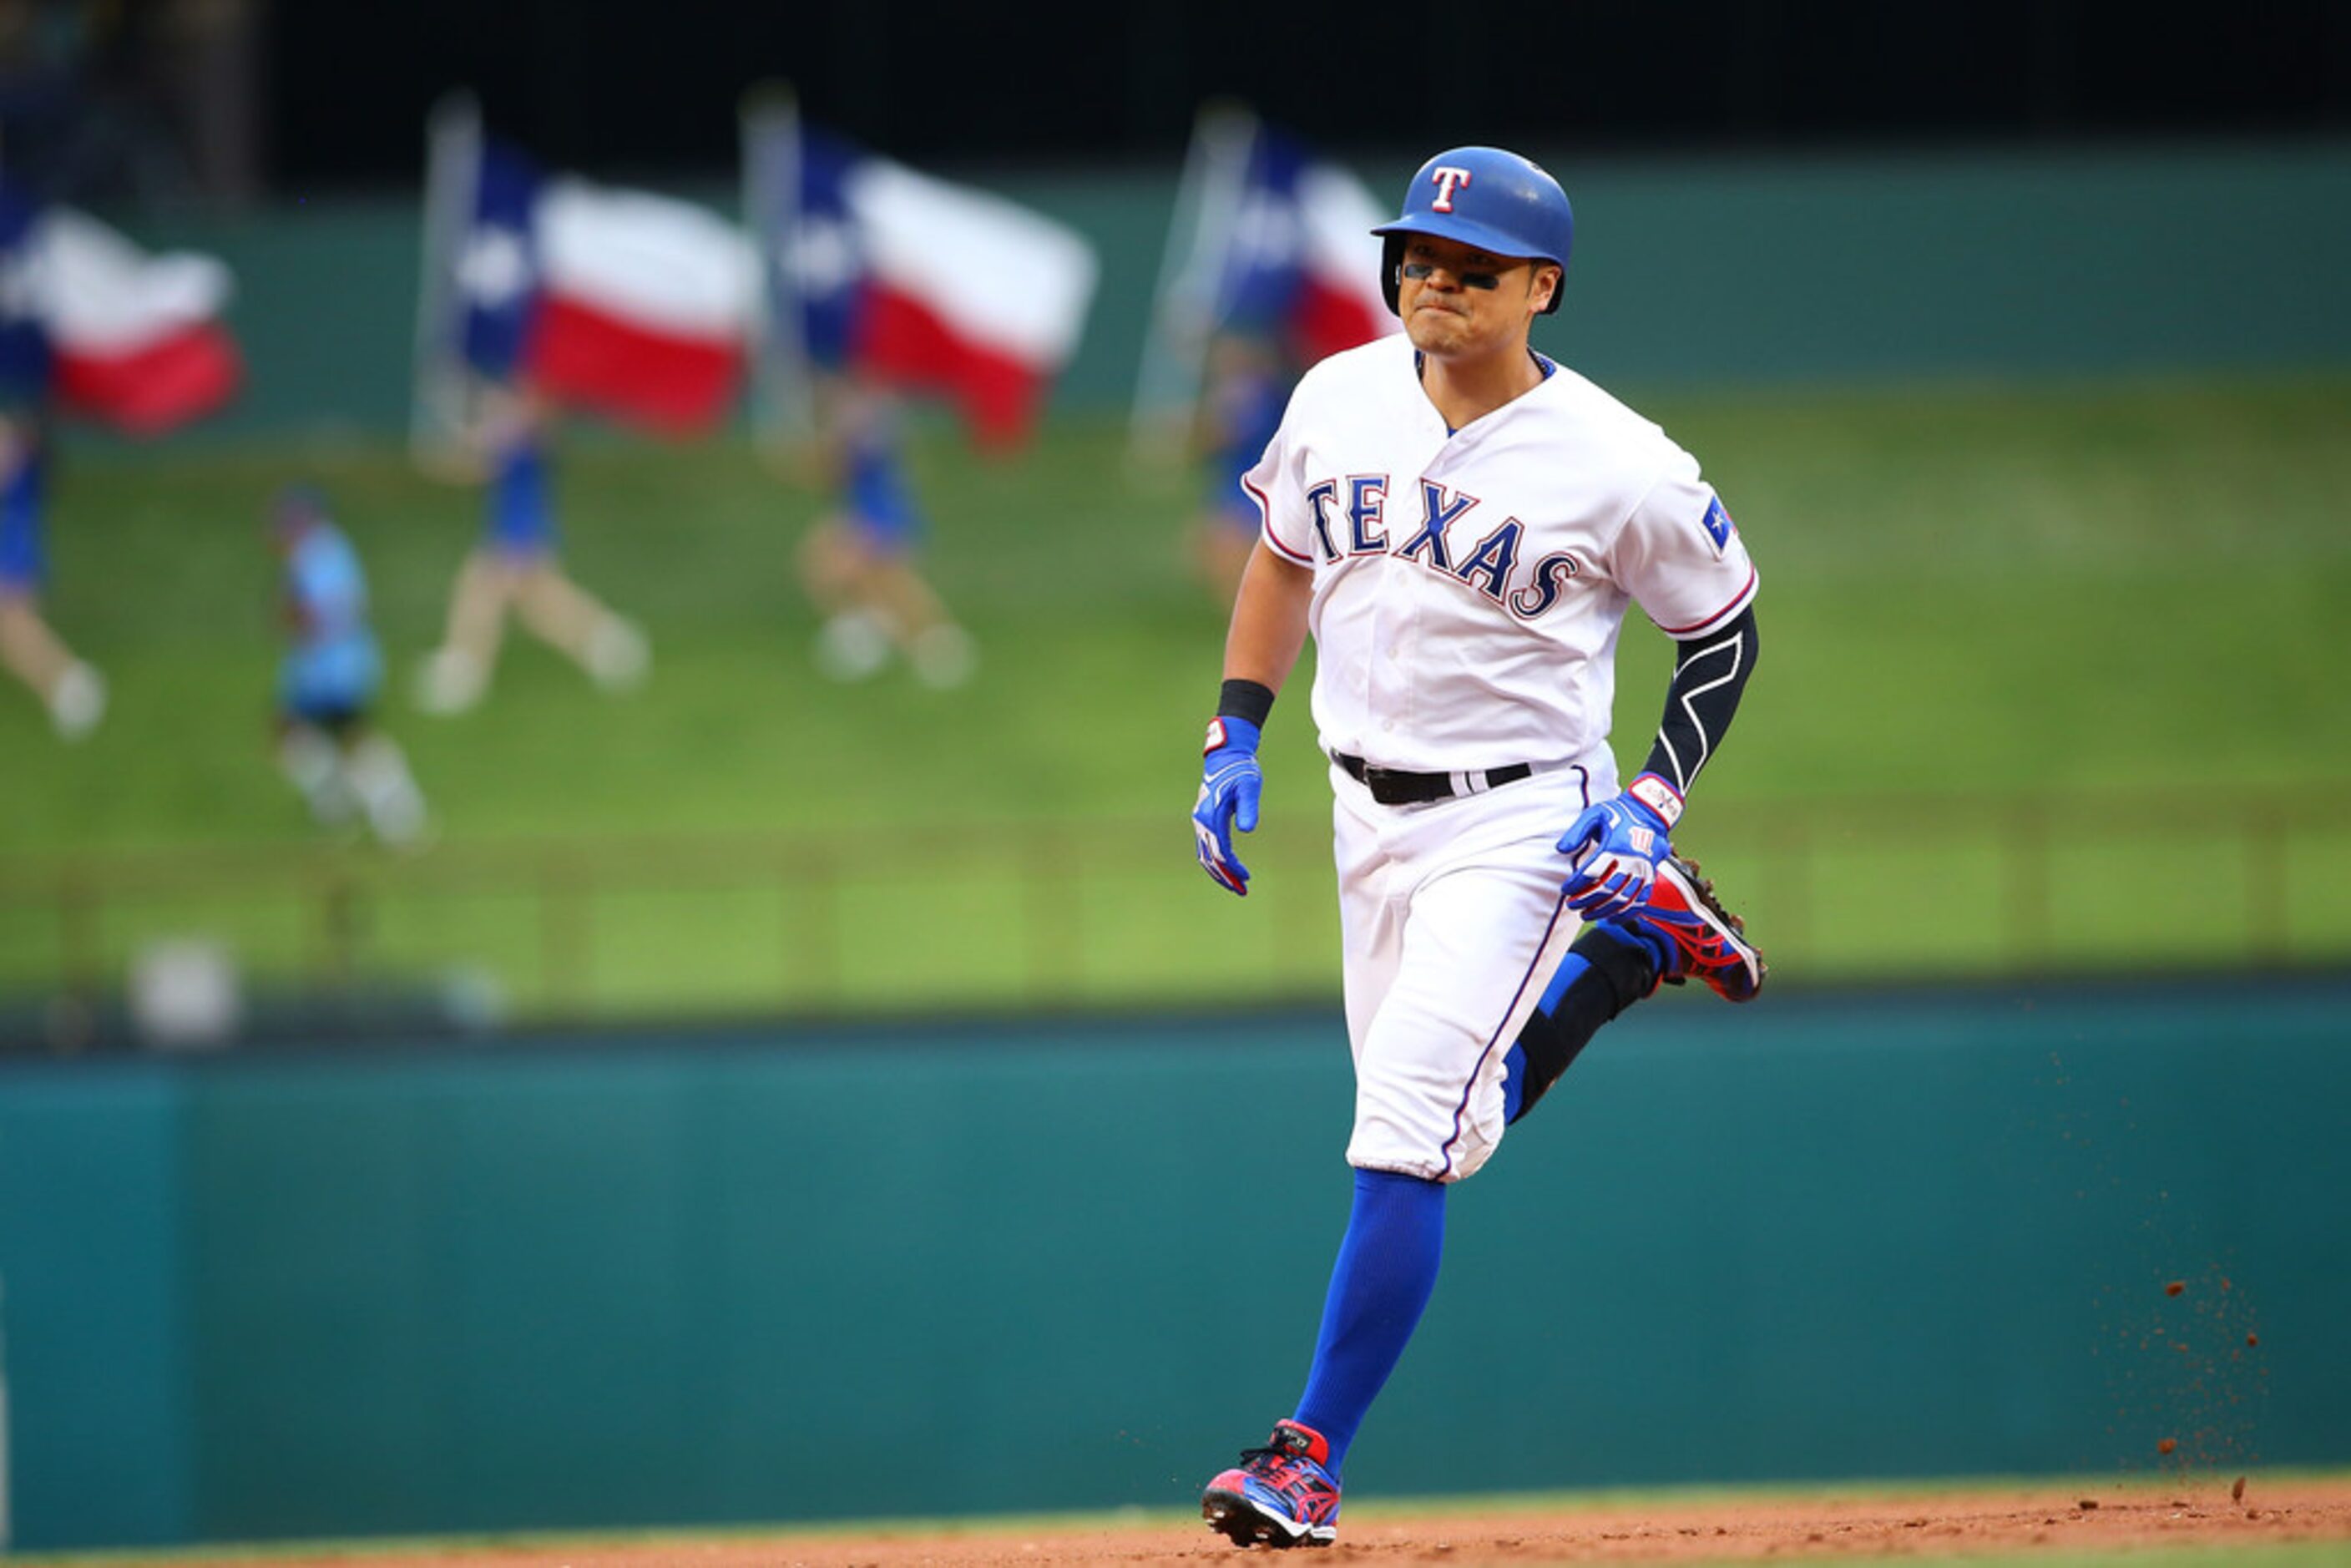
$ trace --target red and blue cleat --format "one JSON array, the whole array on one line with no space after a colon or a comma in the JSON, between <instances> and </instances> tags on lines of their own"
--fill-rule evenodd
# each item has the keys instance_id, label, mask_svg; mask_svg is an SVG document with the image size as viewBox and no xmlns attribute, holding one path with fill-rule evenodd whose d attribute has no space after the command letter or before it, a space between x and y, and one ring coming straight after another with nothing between
<instances>
[{"instance_id":1,"label":"red and blue cleat","mask_svg":"<svg viewBox=\"0 0 2351 1568\"><path fill-rule=\"evenodd\" d=\"M1670 854L1659 862L1647 904L1622 919L1637 923L1672 949L1672 962L1659 976L1665 983L1678 984L1694 977L1729 1001L1746 1002L1758 994L1769 969L1759 949L1745 937L1743 921L1722 907L1709 881L1699 874L1698 862Z\"/></svg>"},{"instance_id":2,"label":"red and blue cleat","mask_svg":"<svg viewBox=\"0 0 2351 1568\"><path fill-rule=\"evenodd\" d=\"M1217 1475L1203 1491L1202 1512L1208 1525L1240 1545L1262 1544L1275 1549L1304 1545L1328 1546L1334 1541L1340 1503L1340 1487L1327 1469L1329 1448L1322 1435L1292 1420L1278 1421L1266 1447L1244 1450L1239 1464Z\"/></svg>"}]
</instances>

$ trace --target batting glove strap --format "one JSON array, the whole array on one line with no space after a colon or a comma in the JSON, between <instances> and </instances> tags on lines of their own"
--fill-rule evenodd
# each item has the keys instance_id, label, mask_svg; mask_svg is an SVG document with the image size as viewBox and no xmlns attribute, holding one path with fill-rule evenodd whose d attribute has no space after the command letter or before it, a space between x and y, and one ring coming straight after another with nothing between
<instances>
[{"instance_id":1,"label":"batting glove strap","mask_svg":"<svg viewBox=\"0 0 2351 1568\"><path fill-rule=\"evenodd\" d=\"M1660 775L1645 771L1625 787L1624 794L1649 809L1666 830L1669 831L1677 825L1685 808L1685 799L1682 793Z\"/></svg>"},{"instance_id":2,"label":"batting glove strap","mask_svg":"<svg viewBox=\"0 0 2351 1568\"><path fill-rule=\"evenodd\" d=\"M1231 715L1220 714L1210 720L1207 728L1203 749L1204 758L1213 757L1221 751L1254 757L1259 747L1261 733L1259 727L1245 718Z\"/></svg>"}]
</instances>

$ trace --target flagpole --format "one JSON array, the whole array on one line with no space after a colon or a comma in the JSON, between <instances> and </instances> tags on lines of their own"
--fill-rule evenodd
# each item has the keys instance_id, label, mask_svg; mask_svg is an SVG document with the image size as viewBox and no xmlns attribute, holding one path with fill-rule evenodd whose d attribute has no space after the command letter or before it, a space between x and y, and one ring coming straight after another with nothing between
<instances>
[{"instance_id":1,"label":"flagpole","mask_svg":"<svg viewBox=\"0 0 2351 1568\"><path fill-rule=\"evenodd\" d=\"M1155 292L1131 416L1129 458L1131 465L1165 469L1184 456L1195 405L1204 379L1217 293L1232 243L1237 207L1246 187L1249 151L1259 131L1254 112L1236 102L1221 101L1205 106L1196 116Z\"/></svg>"},{"instance_id":2,"label":"flagpole","mask_svg":"<svg viewBox=\"0 0 2351 1568\"><path fill-rule=\"evenodd\" d=\"M478 183L483 132L478 101L462 89L444 97L429 112L420 288L413 364L411 443L415 460L430 467L447 463L463 433L464 371L457 337L457 314L463 308L457 288L458 250L469 227Z\"/></svg>"},{"instance_id":3,"label":"flagpole","mask_svg":"<svg viewBox=\"0 0 2351 1568\"><path fill-rule=\"evenodd\" d=\"M813 395L804 336L804 317L793 260L799 225L802 139L796 95L788 85L772 82L747 92L740 112L742 185L740 203L759 268L752 317L753 420L755 438L773 448L808 442L815 431Z\"/></svg>"}]
</instances>

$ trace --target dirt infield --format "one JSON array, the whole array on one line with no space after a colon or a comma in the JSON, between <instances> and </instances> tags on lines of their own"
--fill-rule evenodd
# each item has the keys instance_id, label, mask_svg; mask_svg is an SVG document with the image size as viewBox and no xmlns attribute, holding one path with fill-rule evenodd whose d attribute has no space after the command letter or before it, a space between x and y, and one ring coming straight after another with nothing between
<instances>
[{"instance_id":1,"label":"dirt infield","mask_svg":"<svg viewBox=\"0 0 2351 1568\"><path fill-rule=\"evenodd\" d=\"M1562 1507L1492 1505L1423 1512L1368 1505L1345 1516L1337 1547L1282 1559L1293 1564L1499 1564L1792 1560L2114 1550L2151 1546L2273 1544L2299 1541L2351 1542L2351 1477L2266 1479L2256 1474L2232 1497L2232 1478L1919 1492L1866 1490L1805 1496L1669 1498ZM987 1568L1089 1563L1212 1565L1245 1556L1196 1523L1170 1524L1158 1515L1147 1521L1081 1527L1065 1521L946 1529L912 1526L852 1534L836 1531L507 1542L429 1550L403 1547L328 1554L271 1553L270 1568Z\"/></svg>"}]
</instances>

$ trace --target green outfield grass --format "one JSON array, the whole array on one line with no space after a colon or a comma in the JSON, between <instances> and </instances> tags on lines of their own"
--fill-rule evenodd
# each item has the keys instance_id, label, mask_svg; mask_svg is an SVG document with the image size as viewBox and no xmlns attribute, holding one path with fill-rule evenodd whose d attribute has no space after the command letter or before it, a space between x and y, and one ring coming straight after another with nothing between
<instances>
[{"instance_id":1,"label":"green outfield grass","mask_svg":"<svg viewBox=\"0 0 2351 1568\"><path fill-rule=\"evenodd\" d=\"M955 693L926 691L899 672L850 687L819 676L791 552L818 506L731 441L665 448L591 436L573 444L559 476L568 560L579 579L650 627L657 668L643 693L605 698L543 647L517 638L483 708L445 721L407 708L407 672L435 638L449 577L475 533L479 495L421 476L392 445L68 452L53 490L51 618L113 681L114 710L89 743L64 747L18 687L0 687L0 856L18 871L0 919L0 988L54 969L62 943L50 873L76 856L113 875L128 853L307 843L314 835L266 748L277 636L262 502L289 477L323 484L369 564L396 688L386 710L440 819L441 845L408 867L354 851L341 863L385 890L365 919L369 971L413 974L475 961L525 1005L721 1009L912 1001L1107 1000L1196 993L1227 974L1242 995L1331 989L1322 783L1300 685L1272 721L1262 896L1233 905L1191 869L1186 812L1226 609L1189 577L1182 533L1196 486L1129 472L1118 427L1075 422L1009 461L973 457L944 428L925 430L914 465L935 524L928 564L983 648L977 681ZM1684 393L1635 399L1705 461L1762 567L1763 661L1730 746L1708 775L1682 842L1768 884L1774 821L1802 822L1813 861L1753 893L1769 910L1807 880L1797 951L1818 974L1999 971L2020 962L1992 841L1949 839L1923 803L1914 831L1844 831L1823 799L1954 795L2016 803L2151 788L2210 793L2210 821L2226 830L2241 786L2339 799L2351 791L2351 734L2329 634L2351 628L2351 377L2236 382ZM2067 954L2090 963L2243 957L2261 878L2197 864L2228 836L2198 843L2059 841L2053 906ZM157 931L225 928L257 969L319 967L308 904L247 898L235 852L166 901L106 899L88 928L107 969ZM595 843L710 834L759 841L776 867L676 887L622 855L625 886L573 918L539 902L553 881L604 876ZM2351 955L2351 836L2336 831L2291 843L2293 924L2278 959ZM590 844L559 872L538 862L502 893L402 893L496 845ZM1654 727L1668 644L1628 627L1616 739L1635 763ZM804 867L778 847L799 841L840 862L811 914ZM1848 891L1901 880L1899 920ZM547 956L586 950L593 977L564 982ZM1054 971L1055 920L1071 929L1071 964Z\"/></svg>"}]
</instances>

